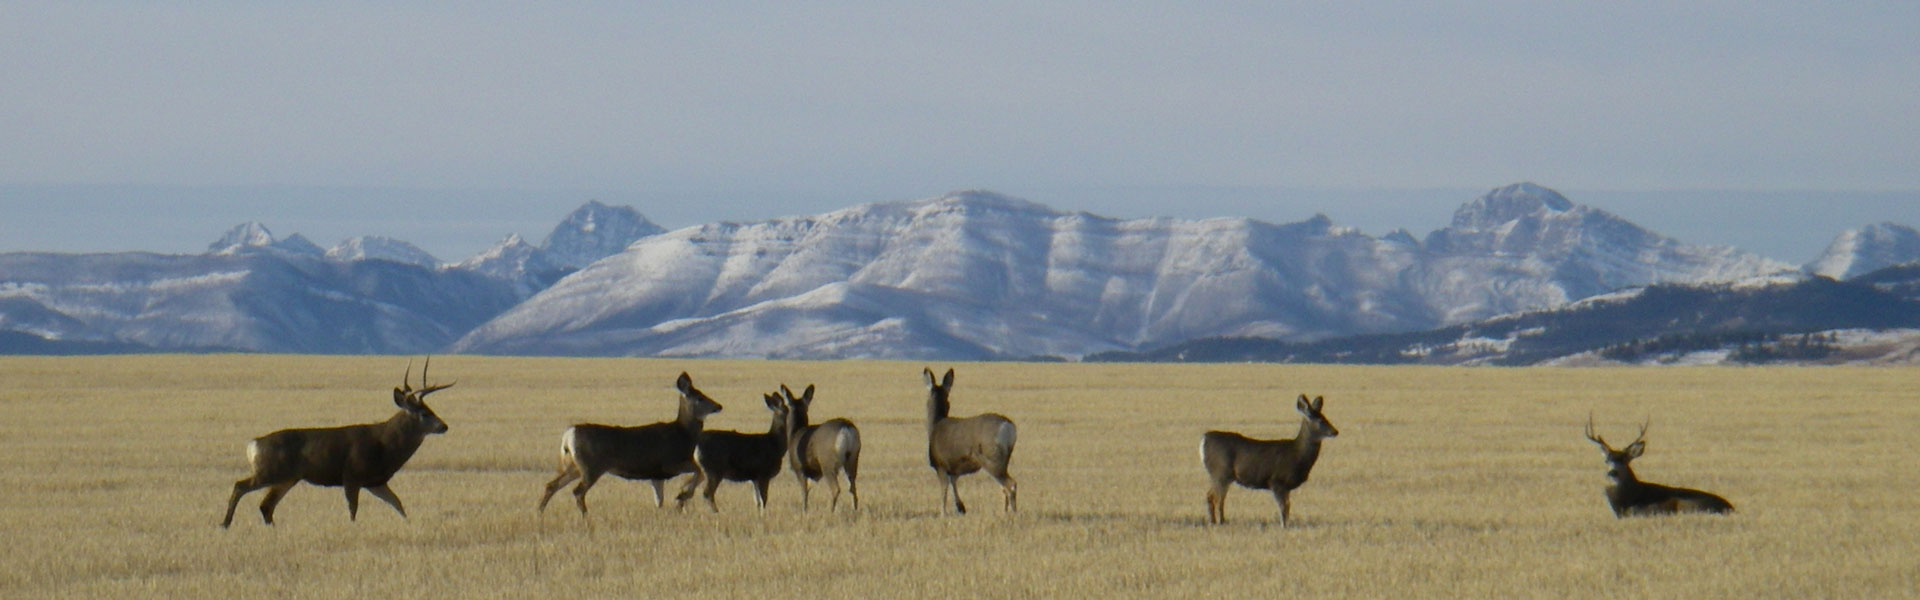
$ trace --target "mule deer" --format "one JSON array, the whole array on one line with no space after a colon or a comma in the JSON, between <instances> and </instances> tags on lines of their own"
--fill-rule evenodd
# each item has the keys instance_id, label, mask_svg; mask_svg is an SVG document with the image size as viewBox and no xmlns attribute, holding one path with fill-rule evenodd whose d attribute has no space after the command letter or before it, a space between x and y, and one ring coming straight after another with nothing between
<instances>
[{"instance_id":1,"label":"mule deer","mask_svg":"<svg viewBox=\"0 0 1920 600\"><path fill-rule=\"evenodd\" d=\"M1701 512L1721 514L1732 512L1733 506L1722 497L1700 490L1672 487L1639 481L1628 463L1643 454L1645 446L1644 438L1650 421L1640 428L1639 436L1622 450L1615 450L1594 432L1591 413L1584 433L1586 438L1602 448L1609 466L1608 477L1611 483L1607 490L1608 501L1617 518L1630 516Z\"/></svg>"},{"instance_id":2,"label":"mule deer","mask_svg":"<svg viewBox=\"0 0 1920 600\"><path fill-rule=\"evenodd\" d=\"M272 526L274 509L288 491L303 480L314 485L343 487L351 521L357 519L359 493L363 488L395 509L404 518L406 514L401 501L388 485L391 478L419 448L427 435L445 433L449 428L424 401L425 396L455 384L429 385L427 379L430 356L421 375L422 388L414 389L409 382L411 371L410 362L400 387L393 388L394 403L402 410L384 422L325 428L285 429L251 440L246 451L252 474L234 483L221 528L229 528L239 499L255 490L268 488L259 510L265 523Z\"/></svg>"},{"instance_id":3,"label":"mule deer","mask_svg":"<svg viewBox=\"0 0 1920 600\"><path fill-rule=\"evenodd\" d=\"M859 501L856 483L861 445L859 432L853 423L843 418L836 418L817 425L809 425L809 410L816 389L810 384L798 398L784 383L780 388L788 406L787 424L790 465L802 489L803 511L807 510L810 497L810 480L824 480L831 486L832 500L830 511L836 510L840 494L839 473L845 472L853 509L858 511Z\"/></svg>"},{"instance_id":4,"label":"mule deer","mask_svg":"<svg viewBox=\"0 0 1920 600\"><path fill-rule=\"evenodd\" d=\"M1296 438L1280 440L1257 440L1234 432L1210 431L1205 433L1200 448L1201 459L1211 481L1208 496L1208 523L1225 523L1224 506L1229 483L1236 483L1247 488L1271 490L1280 509L1282 527L1286 526L1290 516L1290 493L1306 482L1319 454L1322 440L1337 437L1339 432L1322 414L1323 396L1309 402L1304 394L1296 400L1296 410L1304 417Z\"/></svg>"},{"instance_id":5,"label":"mule deer","mask_svg":"<svg viewBox=\"0 0 1920 600\"><path fill-rule=\"evenodd\" d=\"M773 416L769 430L762 435L731 431L708 431L701 435L695 451L695 462L706 482L703 496L713 511L719 512L713 496L721 481L747 481L753 484L756 502L761 511L765 511L768 485L780 472L787 447L787 406L777 394L764 394L763 399ZM690 486L678 499L683 503L693 490Z\"/></svg>"},{"instance_id":6,"label":"mule deer","mask_svg":"<svg viewBox=\"0 0 1920 600\"><path fill-rule=\"evenodd\" d=\"M576 479L580 482L572 491L584 520L587 515L586 494L602 475L610 473L626 479L648 480L652 486L657 506L664 507L663 486L666 481L682 474L694 473L679 499L681 505L702 478L693 460L694 449L707 417L722 410L722 406L693 386L689 375L683 371L675 382L681 397L676 420L634 427L626 427L595 424L576 424L562 433L558 475L546 485L537 510L542 511L556 491Z\"/></svg>"},{"instance_id":7,"label":"mule deer","mask_svg":"<svg viewBox=\"0 0 1920 600\"><path fill-rule=\"evenodd\" d=\"M939 382L930 369L924 369L924 377L929 388L928 405L929 461L936 473L944 478L942 490L942 511L944 515L947 494L951 492L957 513L966 514L966 508L958 493L957 478L984 469L1003 487L1006 511L1016 511L1017 483L1007 470L1016 440L1016 428L1010 420L1002 415L990 413L964 418L950 418L950 393L953 386L954 372L950 368Z\"/></svg>"}]
</instances>

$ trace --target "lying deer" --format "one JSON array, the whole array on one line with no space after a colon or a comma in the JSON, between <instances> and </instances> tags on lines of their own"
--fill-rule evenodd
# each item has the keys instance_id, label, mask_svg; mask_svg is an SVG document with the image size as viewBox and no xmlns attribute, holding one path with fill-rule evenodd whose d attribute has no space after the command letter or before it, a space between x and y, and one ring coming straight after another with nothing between
<instances>
[{"instance_id":1,"label":"lying deer","mask_svg":"<svg viewBox=\"0 0 1920 600\"><path fill-rule=\"evenodd\" d=\"M695 447L707 417L722 410L722 406L693 386L689 374L682 372L675 383L681 396L677 420L634 427L625 427L595 424L576 424L562 433L558 475L546 485L538 510L542 511L556 491L576 479L581 481L573 490L580 513L586 519L587 509L584 497L601 476L608 473L627 479L648 480L652 486L657 506L664 506L663 487L665 481L682 474L693 473L694 477L681 493L681 505L702 479L693 460Z\"/></svg>"},{"instance_id":2,"label":"lying deer","mask_svg":"<svg viewBox=\"0 0 1920 600\"><path fill-rule=\"evenodd\" d=\"M343 487L351 521L357 520L358 496L362 488L393 507L403 518L407 515L400 500L387 484L422 444L427 435L445 433L449 428L424 401L425 396L455 384L429 385L426 380L430 357L421 377L422 388L414 389L409 382L410 362L401 387L393 388L393 401L402 410L384 422L337 427L280 430L252 440L245 449L252 474L234 484L221 528L229 528L238 501L246 494L264 488L269 489L259 507L265 524L272 526L274 509L287 492L302 480L314 485Z\"/></svg>"},{"instance_id":3,"label":"lying deer","mask_svg":"<svg viewBox=\"0 0 1920 600\"><path fill-rule=\"evenodd\" d=\"M1279 440L1258 440L1236 433L1211 430L1203 435L1200 454L1210 480L1208 495L1208 523L1224 523L1224 501L1230 482L1249 488L1271 490L1281 512L1281 523L1284 528L1290 517L1290 493L1306 482L1319 454L1322 440L1336 437L1339 432L1322 414L1323 396L1310 401L1303 394L1296 401L1296 410L1304 417L1296 438Z\"/></svg>"},{"instance_id":4,"label":"lying deer","mask_svg":"<svg viewBox=\"0 0 1920 600\"><path fill-rule=\"evenodd\" d=\"M943 479L942 510L944 514L947 494L951 492L956 510L961 514L967 513L958 493L957 478L984 469L1003 486L1006 511L1016 511L1017 483L1007 470L1016 440L1016 427L1007 417L991 413L963 418L950 418L950 396L955 373L949 368L942 381L936 381L931 369L924 369L924 377L929 388L928 403L929 463Z\"/></svg>"},{"instance_id":5,"label":"lying deer","mask_svg":"<svg viewBox=\"0 0 1920 600\"><path fill-rule=\"evenodd\" d=\"M1615 450L1594 432L1591 414L1586 427L1585 437L1602 448L1609 466L1608 477L1611 483L1606 492L1609 503L1617 518L1632 516L1700 512L1723 514L1733 512L1733 506L1722 497L1700 490L1672 487L1639 481L1629 463L1643 454L1645 447L1644 439L1649 423L1641 426L1638 438L1621 450Z\"/></svg>"},{"instance_id":6,"label":"lying deer","mask_svg":"<svg viewBox=\"0 0 1920 600\"><path fill-rule=\"evenodd\" d=\"M844 472L854 511L859 509L859 499L856 481L857 477L861 445L859 432L853 423L843 418L836 418L817 425L809 425L809 412L816 388L810 384L798 398L784 383L781 389L788 407L788 436L790 465L802 489L803 511L807 510L810 496L810 481L823 479L831 486L832 496L831 510L836 510L840 494L839 473Z\"/></svg>"}]
</instances>

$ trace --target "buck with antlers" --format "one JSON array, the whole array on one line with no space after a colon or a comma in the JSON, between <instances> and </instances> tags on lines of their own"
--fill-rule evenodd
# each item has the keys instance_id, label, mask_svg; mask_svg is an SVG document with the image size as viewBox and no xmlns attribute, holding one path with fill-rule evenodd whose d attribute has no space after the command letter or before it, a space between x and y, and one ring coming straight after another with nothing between
<instances>
[{"instance_id":1,"label":"buck with antlers","mask_svg":"<svg viewBox=\"0 0 1920 600\"><path fill-rule=\"evenodd\" d=\"M434 385L426 383L430 357L422 372L420 390L410 386L410 362L401 387L393 388L394 403L402 410L384 422L337 427L280 430L250 441L246 452L253 474L235 482L221 527L229 528L238 501L246 494L262 488L269 489L259 508L265 523L272 526L275 507L290 489L303 480L314 485L343 487L351 521L356 520L359 492L364 489L393 507L404 518L406 514L401 502L387 484L420 446L427 435L445 433L449 427L423 402L426 395L451 387L453 383Z\"/></svg>"},{"instance_id":2,"label":"buck with antlers","mask_svg":"<svg viewBox=\"0 0 1920 600\"><path fill-rule=\"evenodd\" d=\"M942 510L944 514L947 494L951 492L956 510L963 515L967 510L958 493L957 478L984 469L1003 487L1006 511L1016 511L1017 481L1007 472L1016 439L1016 427L1007 417L991 413L962 418L950 417L950 395L954 381L954 371L950 368L939 382L930 369L924 369L924 376L929 389L928 404L929 464L943 479Z\"/></svg>"},{"instance_id":3,"label":"buck with antlers","mask_svg":"<svg viewBox=\"0 0 1920 600\"><path fill-rule=\"evenodd\" d=\"M625 427L594 424L577 424L564 431L562 435L558 475L546 485L537 510L542 511L556 491L576 479L581 482L572 491L584 520L588 514L584 497L601 476L610 473L626 479L648 480L653 488L657 506L664 506L663 486L665 481L682 474L695 474L678 497L678 505L683 505L703 479L694 461L694 451L707 417L722 410L722 406L694 387L689 375L683 371L675 383L681 397L676 420L635 427Z\"/></svg>"},{"instance_id":4,"label":"buck with antlers","mask_svg":"<svg viewBox=\"0 0 1920 600\"><path fill-rule=\"evenodd\" d=\"M859 509L857 478L861 445L859 431L852 422L840 417L815 425L809 423L809 411L816 389L810 383L798 397L783 383L780 388L789 409L787 426L791 467L802 489L803 511L807 510L810 496L810 481L824 479L830 486L832 493L831 510L836 510L840 494L839 473L845 473L854 511Z\"/></svg>"},{"instance_id":5,"label":"buck with antlers","mask_svg":"<svg viewBox=\"0 0 1920 600\"><path fill-rule=\"evenodd\" d=\"M1321 440L1336 437L1339 432L1322 413L1324 397L1317 397L1310 402L1304 394L1296 401L1296 409L1303 417L1298 435L1294 439L1272 440L1253 439L1237 433L1221 431L1205 432L1200 449L1201 458L1210 480L1208 496L1208 523L1224 523L1224 500L1230 484L1235 483L1248 488L1271 490L1281 511L1281 523L1284 528L1290 516L1290 493L1306 482L1320 451Z\"/></svg>"},{"instance_id":6,"label":"buck with antlers","mask_svg":"<svg viewBox=\"0 0 1920 600\"><path fill-rule=\"evenodd\" d=\"M1701 512L1721 514L1732 512L1733 506L1722 497L1700 490L1673 487L1639 481L1629 463L1643 454L1645 447L1645 437L1650 421L1640 428L1639 436L1622 450L1616 450L1594 432L1591 413L1584 433L1586 438L1600 447L1609 466L1608 477L1611 483L1607 490L1608 501L1617 518L1630 516Z\"/></svg>"}]
</instances>

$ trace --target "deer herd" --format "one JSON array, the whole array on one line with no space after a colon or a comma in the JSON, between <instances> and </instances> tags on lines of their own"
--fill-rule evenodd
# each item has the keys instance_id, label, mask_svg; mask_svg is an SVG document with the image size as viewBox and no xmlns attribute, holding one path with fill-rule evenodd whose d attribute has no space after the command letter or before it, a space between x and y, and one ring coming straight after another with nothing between
<instances>
[{"instance_id":1,"label":"deer herd","mask_svg":"<svg viewBox=\"0 0 1920 600\"><path fill-rule=\"evenodd\" d=\"M691 475L674 498L679 509L699 491L713 512L715 491L722 481L751 482L757 507L765 511L769 484L787 466L800 486L803 512L809 508L811 482L824 480L831 488L830 511L838 511L843 475L852 510L859 510L858 474L861 448L860 429L843 417L812 425L813 384L796 396L786 385L762 397L771 417L767 432L706 431L703 423L723 406L695 387L689 374L682 372L675 383L680 396L675 420L637 426L580 423L561 433L557 475L546 484L536 510L543 512L553 495L569 484L582 519L587 520L586 494L606 473L651 484L657 507L665 507L665 483L681 475ZM392 397L400 411L384 422L325 428L284 429L252 440L245 447L251 475L234 483L221 527L230 527L237 504L248 492L268 489L259 507L264 524L272 525L275 506L299 482L344 489L350 521L357 517L359 491L366 490L405 517L405 508L388 483L429 436L450 430L425 402L425 396L455 385L427 383L430 357L421 372L420 388L411 386L411 363ZM1225 523L1225 496L1231 484L1273 493L1283 528L1291 516L1290 493L1306 482L1325 441L1340 434L1323 412L1324 398L1299 396L1294 404L1302 419L1296 437L1269 441L1222 430L1203 433L1198 453L1207 476L1207 524ZM992 412L964 418L950 416L953 369L937 379L932 369L922 369L927 389L927 457L942 486L942 513L950 493L955 513L968 512L957 487L958 477L985 470L1002 488L1006 513L1017 511L1017 482L1008 470L1018 433L1012 419ZM1712 493L1640 481L1628 463L1644 454L1647 423L1634 441L1618 451L1594 433L1590 414L1584 436L1602 449L1609 467L1606 497L1616 517L1698 512L1722 514L1734 511L1730 502Z\"/></svg>"}]
</instances>

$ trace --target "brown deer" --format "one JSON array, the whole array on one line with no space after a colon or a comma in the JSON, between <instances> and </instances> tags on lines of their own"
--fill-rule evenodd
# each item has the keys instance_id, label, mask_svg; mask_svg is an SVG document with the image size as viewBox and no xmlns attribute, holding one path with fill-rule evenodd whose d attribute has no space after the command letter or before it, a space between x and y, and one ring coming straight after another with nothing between
<instances>
[{"instance_id":1,"label":"brown deer","mask_svg":"<svg viewBox=\"0 0 1920 600\"><path fill-rule=\"evenodd\" d=\"M1302 394L1296 401L1296 410L1304 417L1296 438L1279 440L1258 440L1234 432L1210 431L1204 434L1200 450L1201 458L1210 480L1208 495L1208 523L1224 523L1225 497L1231 482L1248 488L1271 490L1280 509L1282 527L1286 526L1290 517L1290 493L1306 482L1319 454L1322 440L1337 437L1339 432L1322 413L1323 396L1310 401Z\"/></svg>"},{"instance_id":2,"label":"brown deer","mask_svg":"<svg viewBox=\"0 0 1920 600\"><path fill-rule=\"evenodd\" d=\"M808 509L810 494L810 481L823 479L831 486L832 500L830 511L836 510L840 494L839 473L844 472L854 511L859 509L857 478L861 444L859 432L853 423L843 418L836 418L817 425L809 425L809 410L816 389L810 384L798 398L784 383L780 389L788 406L787 424L790 466L802 488L803 511Z\"/></svg>"},{"instance_id":3,"label":"brown deer","mask_svg":"<svg viewBox=\"0 0 1920 600\"><path fill-rule=\"evenodd\" d=\"M1608 477L1611 483L1607 490L1608 501L1617 518L1632 516L1701 512L1723 514L1733 512L1733 506L1722 497L1700 490L1672 487L1639 481L1628 463L1644 454L1645 445L1644 438L1650 422L1642 425L1638 437L1622 450L1615 450L1594 432L1591 413L1584 433L1586 438L1601 447L1609 466Z\"/></svg>"},{"instance_id":4,"label":"brown deer","mask_svg":"<svg viewBox=\"0 0 1920 600\"><path fill-rule=\"evenodd\" d=\"M924 376L929 389L928 404L929 463L939 476L944 477L941 502L944 515L947 495L951 491L956 510L961 514L967 513L958 493L957 478L984 469L1003 487L1006 511L1016 511L1017 483L1007 470L1016 440L1016 427L1007 417L991 413L963 418L950 417L950 395L954 381L954 372L950 368L939 382L930 369L924 369Z\"/></svg>"},{"instance_id":5,"label":"brown deer","mask_svg":"<svg viewBox=\"0 0 1920 600\"><path fill-rule=\"evenodd\" d=\"M693 459L694 450L707 417L722 410L722 406L694 387L689 375L683 371L675 382L681 397L676 420L634 427L626 427L595 424L576 424L562 433L558 475L546 485L537 510L542 511L556 491L576 479L581 482L572 491L584 520L587 515L586 494L601 476L610 473L626 479L648 480L652 486L657 506L664 507L663 486L667 480L686 473L695 474L680 494L679 502L681 506L703 478Z\"/></svg>"},{"instance_id":6,"label":"brown deer","mask_svg":"<svg viewBox=\"0 0 1920 600\"><path fill-rule=\"evenodd\" d=\"M422 372L420 390L410 386L410 362L401 386L393 389L393 399L401 411L384 422L325 428L285 429L249 441L246 451L252 474L234 484L221 527L230 527L238 500L255 489L269 489L259 508L265 524L272 525L275 507L289 490L303 480L314 485L343 487L351 521L357 520L358 494L363 489L390 505L405 519L406 513L401 502L388 485L391 478L419 448L427 435L445 433L449 428L424 401L425 396L455 384L429 385L426 380L430 357Z\"/></svg>"},{"instance_id":7,"label":"brown deer","mask_svg":"<svg viewBox=\"0 0 1920 600\"><path fill-rule=\"evenodd\" d=\"M763 400L773 416L769 429L764 435L730 431L709 431L702 433L695 450L695 463L706 483L703 496L713 511L719 512L713 496L721 481L745 481L752 482L759 511L765 511L768 485L780 472L787 448L788 407L777 394L763 394ZM683 503L693 490L688 488L679 499Z\"/></svg>"}]
</instances>

